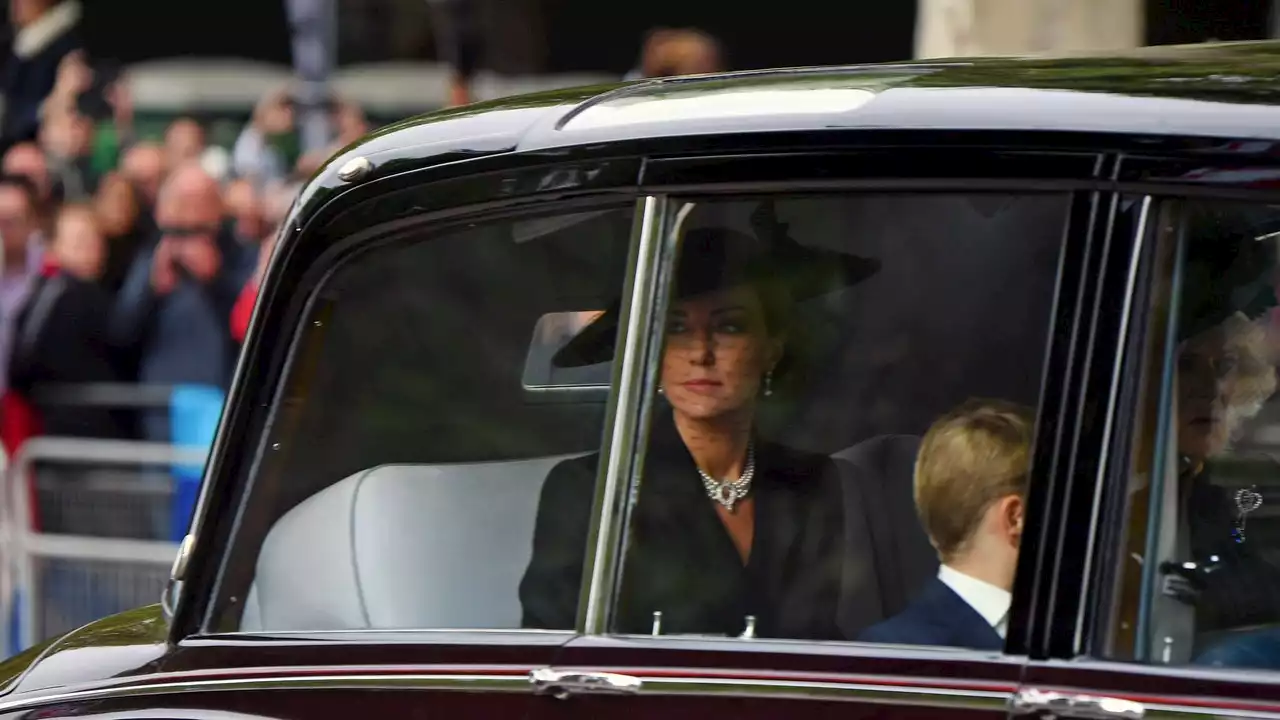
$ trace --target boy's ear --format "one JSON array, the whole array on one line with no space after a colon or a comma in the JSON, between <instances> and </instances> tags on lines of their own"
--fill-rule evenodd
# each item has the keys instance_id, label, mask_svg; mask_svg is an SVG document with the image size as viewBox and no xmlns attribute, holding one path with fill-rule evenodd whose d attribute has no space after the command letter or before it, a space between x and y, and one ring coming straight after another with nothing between
<instances>
[{"instance_id":1,"label":"boy's ear","mask_svg":"<svg viewBox=\"0 0 1280 720\"><path fill-rule=\"evenodd\" d=\"M1025 525L1025 502L1020 496L1012 495L1001 501L1001 512L1003 524L1011 538L1015 541L1021 538Z\"/></svg>"}]
</instances>

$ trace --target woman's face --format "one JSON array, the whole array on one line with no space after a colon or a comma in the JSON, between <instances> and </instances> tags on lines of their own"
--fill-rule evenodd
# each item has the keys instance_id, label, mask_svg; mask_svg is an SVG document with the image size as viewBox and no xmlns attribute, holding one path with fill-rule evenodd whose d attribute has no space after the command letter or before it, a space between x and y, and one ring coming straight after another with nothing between
<instances>
[{"instance_id":1,"label":"woman's face","mask_svg":"<svg viewBox=\"0 0 1280 720\"><path fill-rule=\"evenodd\" d=\"M1241 318L1231 319L1187 341L1180 350L1178 358L1178 452L1198 463L1225 450L1241 424L1255 413L1276 389L1275 371L1268 358L1264 327Z\"/></svg>"},{"instance_id":2,"label":"woman's face","mask_svg":"<svg viewBox=\"0 0 1280 720\"><path fill-rule=\"evenodd\" d=\"M781 357L782 339L769 336L762 304L757 293L749 287L743 286L675 302L668 318L661 381L664 394L676 412L693 419L712 420L753 408L765 375Z\"/></svg>"},{"instance_id":3,"label":"woman's face","mask_svg":"<svg viewBox=\"0 0 1280 720\"><path fill-rule=\"evenodd\" d=\"M53 250L61 269L82 280L91 281L99 279L102 274L106 254L105 243L94 217L90 212L66 212L58 219Z\"/></svg>"},{"instance_id":4,"label":"woman's face","mask_svg":"<svg viewBox=\"0 0 1280 720\"><path fill-rule=\"evenodd\" d=\"M1231 386L1234 382L1236 358L1227 353L1221 341L1221 332L1212 332L1188 342L1178 356L1179 420L1179 453L1198 462L1224 449L1231 437L1227 422L1227 405Z\"/></svg>"},{"instance_id":5,"label":"woman's face","mask_svg":"<svg viewBox=\"0 0 1280 720\"><path fill-rule=\"evenodd\" d=\"M176 167L184 162L198 159L201 154L205 149L205 138L203 128L194 121L189 119L180 119L173 122L166 131L164 143L170 167Z\"/></svg>"}]
</instances>

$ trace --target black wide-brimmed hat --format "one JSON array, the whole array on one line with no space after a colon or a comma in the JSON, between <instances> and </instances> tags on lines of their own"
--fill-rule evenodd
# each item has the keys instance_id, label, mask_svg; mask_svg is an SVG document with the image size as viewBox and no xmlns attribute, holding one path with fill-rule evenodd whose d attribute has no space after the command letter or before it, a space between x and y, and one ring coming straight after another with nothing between
<instances>
[{"instance_id":1,"label":"black wide-brimmed hat","mask_svg":"<svg viewBox=\"0 0 1280 720\"><path fill-rule=\"evenodd\" d=\"M857 284L878 272L880 260L803 246L789 236L787 225L778 220L772 202L764 202L753 214L751 220L754 236L723 227L698 228L684 232L675 278L674 299L684 299L743 285L784 292L790 301L802 301ZM622 301L616 301L553 356L552 363L558 367L575 367L608 362L613 358Z\"/></svg>"},{"instance_id":2,"label":"black wide-brimmed hat","mask_svg":"<svg viewBox=\"0 0 1280 720\"><path fill-rule=\"evenodd\" d=\"M1276 306L1277 260L1277 244L1280 240L1280 217L1248 218L1237 212L1207 213L1193 217L1188 224L1188 238L1179 311L1178 340L1195 337L1240 312L1252 320Z\"/></svg>"}]
</instances>

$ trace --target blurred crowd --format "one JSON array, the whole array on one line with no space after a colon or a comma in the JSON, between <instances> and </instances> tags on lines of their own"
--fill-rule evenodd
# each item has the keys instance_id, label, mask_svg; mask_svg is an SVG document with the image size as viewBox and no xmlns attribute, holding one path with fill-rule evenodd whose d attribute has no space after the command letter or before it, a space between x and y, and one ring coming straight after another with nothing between
<instances>
[{"instance_id":1,"label":"blurred crowd","mask_svg":"<svg viewBox=\"0 0 1280 720\"><path fill-rule=\"evenodd\" d=\"M287 87L264 96L231 148L211 146L199 121L188 116L173 120L158 138L136 134L131 100L118 68L88 61L78 41L79 0L11 0L11 20L17 31L3 79L6 108L0 135L0 385L0 437L10 453L31 434L170 440L166 412L136 414L117 409L57 406L41 401L40 388L85 383L195 384L226 389L275 234L305 179L339 148L356 140L370 129L359 107L335 98L326 105L334 142L309 153L298 148L298 108ZM723 51L714 39L696 30L658 29L647 36L634 76L651 77L723 70Z\"/></svg>"},{"instance_id":2,"label":"blurred crowd","mask_svg":"<svg viewBox=\"0 0 1280 720\"><path fill-rule=\"evenodd\" d=\"M332 147L302 153L293 140L296 110L287 87L263 97L232 148L209 146L201 122L187 116L173 120L156 139L135 135L128 88L114 69L92 65L78 46L74 0L12 0L10 10L17 32L4 77L6 107L0 173L0 431L9 452L32 434L169 440L165 413L135 415L121 410L42 406L39 388L72 383L193 384L226 388L274 236L306 177L337 149L368 131L361 109L335 99L327 108L334 131Z\"/></svg>"}]
</instances>

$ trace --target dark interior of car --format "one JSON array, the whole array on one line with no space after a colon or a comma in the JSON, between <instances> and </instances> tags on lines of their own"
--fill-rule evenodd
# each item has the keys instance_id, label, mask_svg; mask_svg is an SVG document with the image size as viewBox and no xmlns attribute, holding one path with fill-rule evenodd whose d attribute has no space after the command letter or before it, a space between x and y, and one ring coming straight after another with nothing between
<instances>
[{"instance_id":1,"label":"dark interior of car","mask_svg":"<svg viewBox=\"0 0 1280 720\"><path fill-rule=\"evenodd\" d=\"M898 194L775 199L778 216L798 243L877 258L882 269L864 283L797 305L788 332L789 369L762 411L760 434L801 449L840 455L875 486L874 500L886 507L875 520L898 526L900 562L880 579L885 612L900 607L937 564L915 518L911 498L911 466L917 437L940 415L972 396L997 398L1036 405L1069 195ZM633 217L629 205L533 233L519 221L496 221L429 236L413 236L365 253L335 273L323 292L332 307L302 410L265 527L324 489L375 466L487 463L588 453L600 448L606 397L569 393L555 403L533 399L522 381L536 324L548 313L600 310L621 296ZM749 216L757 201L708 202L696 221L750 228Z\"/></svg>"}]
</instances>

